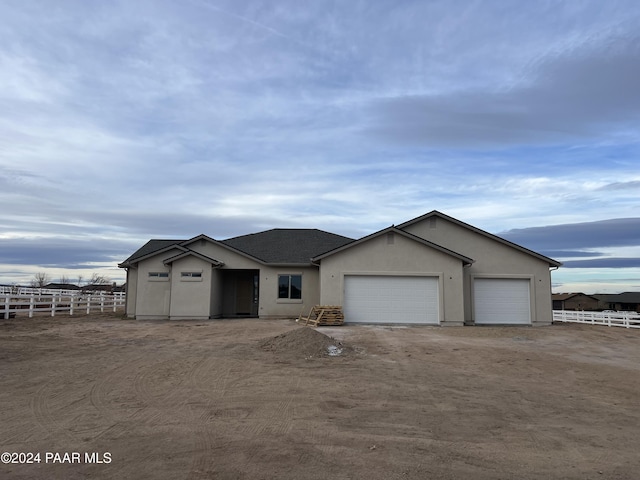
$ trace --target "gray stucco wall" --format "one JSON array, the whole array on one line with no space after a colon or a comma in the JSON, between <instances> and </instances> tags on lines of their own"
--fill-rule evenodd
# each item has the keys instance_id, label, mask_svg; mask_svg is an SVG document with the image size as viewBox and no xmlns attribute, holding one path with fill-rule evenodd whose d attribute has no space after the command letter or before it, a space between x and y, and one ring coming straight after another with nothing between
<instances>
[{"instance_id":1,"label":"gray stucco wall","mask_svg":"<svg viewBox=\"0 0 640 480\"><path fill-rule=\"evenodd\" d=\"M267 267L263 265L260 271L260 291L259 314L260 318L296 318L302 313L308 313L311 307L319 303L319 275L317 267L294 266L288 267ZM302 300L278 299L278 274L289 275L302 275Z\"/></svg>"},{"instance_id":2,"label":"gray stucco wall","mask_svg":"<svg viewBox=\"0 0 640 480\"><path fill-rule=\"evenodd\" d=\"M462 260L395 233L391 245L387 236L383 234L325 258L321 260L320 273L320 303L327 305L344 305L344 275L355 274L407 275L435 276L439 278L440 312L440 324L445 325L462 325L464 317L463 294L463 267Z\"/></svg>"},{"instance_id":3,"label":"gray stucco wall","mask_svg":"<svg viewBox=\"0 0 640 480\"><path fill-rule=\"evenodd\" d=\"M550 324L552 320L551 285L551 276L547 262L474 231L440 217L432 217L404 228L408 232L450 249L471 258L475 261L471 267L465 269L464 287L465 307L465 323L473 323L473 280L478 277L501 278L529 278L531 282L531 312L532 324L537 325Z\"/></svg>"},{"instance_id":4,"label":"gray stucco wall","mask_svg":"<svg viewBox=\"0 0 640 480\"><path fill-rule=\"evenodd\" d=\"M174 250L145 260L138 263L138 272L136 302L135 310L137 319L166 319L169 315L171 296L171 278L170 267L163 264L163 259L178 254L179 250ZM149 272L169 272L169 278L149 278Z\"/></svg>"},{"instance_id":5,"label":"gray stucco wall","mask_svg":"<svg viewBox=\"0 0 640 480\"><path fill-rule=\"evenodd\" d=\"M128 302L127 314L140 319L175 319L220 317L223 313L224 300L222 295L224 270L246 270L259 271L259 296L258 315L262 318L296 318L302 313L308 313L312 306L319 304L319 276L318 267L301 265L289 266L268 266L206 240L195 241L188 246L193 250L224 263L221 268L212 269L210 262L191 256L176 261L170 266L163 265L163 260L182 252L178 250L166 252L139 262L137 269L129 269ZM302 299L278 299L278 278L279 274L302 275ZM181 271L202 271L202 278L198 281L186 281L181 276ZM150 278L148 272L169 272L169 277L164 279Z\"/></svg>"},{"instance_id":6,"label":"gray stucco wall","mask_svg":"<svg viewBox=\"0 0 640 480\"><path fill-rule=\"evenodd\" d=\"M209 319L211 303L210 300L212 275L211 263L196 257L190 256L174 261L171 266L171 299L169 315L170 319ZM187 273L191 272L200 273L202 277L183 277L182 272Z\"/></svg>"},{"instance_id":7,"label":"gray stucco wall","mask_svg":"<svg viewBox=\"0 0 640 480\"><path fill-rule=\"evenodd\" d=\"M135 318L136 312L136 300L137 296L138 276L138 272L137 268L127 268L126 279L126 316L130 318Z\"/></svg>"},{"instance_id":8,"label":"gray stucco wall","mask_svg":"<svg viewBox=\"0 0 640 480\"><path fill-rule=\"evenodd\" d=\"M297 318L302 311L307 312L314 305L318 304L319 298L319 275L317 267L300 265L290 266L271 266L262 264L219 245L205 240L200 240L188 246L193 250L220 261L224 262L224 266L219 270L221 275L224 270L259 270L259 296L258 315L262 318ZM278 274L302 274L302 300L288 300L278 299ZM219 311L222 312L222 304L219 304Z\"/></svg>"}]
</instances>

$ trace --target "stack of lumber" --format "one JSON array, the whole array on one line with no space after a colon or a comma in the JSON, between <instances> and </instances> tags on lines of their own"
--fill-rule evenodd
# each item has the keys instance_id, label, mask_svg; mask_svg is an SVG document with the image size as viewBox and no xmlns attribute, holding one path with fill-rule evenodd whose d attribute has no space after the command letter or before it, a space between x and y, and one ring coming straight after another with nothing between
<instances>
[{"instance_id":1,"label":"stack of lumber","mask_svg":"<svg viewBox=\"0 0 640 480\"><path fill-rule=\"evenodd\" d=\"M329 306L317 305L312 308L307 317L300 316L297 321L302 322L306 325L313 326L334 326L343 325L344 321L344 316L341 306Z\"/></svg>"}]
</instances>

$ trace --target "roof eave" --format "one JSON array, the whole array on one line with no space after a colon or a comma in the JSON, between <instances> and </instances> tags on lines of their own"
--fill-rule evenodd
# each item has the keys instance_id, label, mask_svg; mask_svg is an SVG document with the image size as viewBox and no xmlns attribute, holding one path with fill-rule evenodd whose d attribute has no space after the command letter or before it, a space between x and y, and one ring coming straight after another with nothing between
<instances>
[{"instance_id":1,"label":"roof eave","mask_svg":"<svg viewBox=\"0 0 640 480\"><path fill-rule=\"evenodd\" d=\"M397 226L391 226L366 236L318 256L311 258L312 262L317 262L327 257L352 247L376 237L392 232L398 234L441 252L455 257L461 260L464 265L470 265L474 263L474 260L470 258L422 238L399 229Z\"/></svg>"},{"instance_id":2,"label":"roof eave","mask_svg":"<svg viewBox=\"0 0 640 480\"><path fill-rule=\"evenodd\" d=\"M187 256L194 256L209 263L216 268L221 267L225 264L222 262L192 250L181 253L164 260L163 262L166 266L178 260Z\"/></svg>"},{"instance_id":3,"label":"roof eave","mask_svg":"<svg viewBox=\"0 0 640 480\"><path fill-rule=\"evenodd\" d=\"M185 248L176 243L176 244L171 245L161 249L151 252L147 254L131 260L128 259L124 262L118 265L120 267L122 264L122 268L129 267L133 266L141 261L148 259L174 249L179 249L185 251L189 250Z\"/></svg>"},{"instance_id":4,"label":"roof eave","mask_svg":"<svg viewBox=\"0 0 640 480\"><path fill-rule=\"evenodd\" d=\"M507 240L501 237L490 233L479 228L442 213L436 210L432 210L432 211L403 223L397 226L398 229L403 229L430 217L437 216L482 235L516 249L522 252L535 257L548 263L550 267L554 267L559 268L563 263L558 261L510 241Z\"/></svg>"},{"instance_id":5,"label":"roof eave","mask_svg":"<svg viewBox=\"0 0 640 480\"><path fill-rule=\"evenodd\" d=\"M259 258L224 243L208 236L204 234L200 234L193 238L185 241L179 245L184 246L199 240L206 240L214 244L224 248L251 260L264 265L271 265L271 264Z\"/></svg>"}]
</instances>

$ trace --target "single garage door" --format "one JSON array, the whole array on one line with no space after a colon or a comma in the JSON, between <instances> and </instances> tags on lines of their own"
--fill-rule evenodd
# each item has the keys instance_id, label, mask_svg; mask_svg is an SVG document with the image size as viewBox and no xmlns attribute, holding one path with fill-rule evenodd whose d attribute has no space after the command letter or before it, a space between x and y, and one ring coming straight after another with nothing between
<instances>
[{"instance_id":1,"label":"single garage door","mask_svg":"<svg viewBox=\"0 0 640 480\"><path fill-rule=\"evenodd\" d=\"M530 279L499 279L477 278L474 282L474 308L476 324L531 324L530 289Z\"/></svg>"},{"instance_id":2,"label":"single garage door","mask_svg":"<svg viewBox=\"0 0 640 480\"><path fill-rule=\"evenodd\" d=\"M346 275L344 279L345 283L345 296L344 305L345 321L349 323L387 323L439 324L438 277Z\"/></svg>"}]
</instances>

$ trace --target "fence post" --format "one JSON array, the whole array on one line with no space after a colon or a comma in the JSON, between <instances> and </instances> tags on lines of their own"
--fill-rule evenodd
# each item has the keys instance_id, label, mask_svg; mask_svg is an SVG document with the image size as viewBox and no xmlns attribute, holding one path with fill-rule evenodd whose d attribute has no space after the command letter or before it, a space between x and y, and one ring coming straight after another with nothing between
<instances>
[{"instance_id":1,"label":"fence post","mask_svg":"<svg viewBox=\"0 0 640 480\"><path fill-rule=\"evenodd\" d=\"M88 316L90 314L90 312L91 294L89 293L87 297L87 305L86 312Z\"/></svg>"},{"instance_id":2,"label":"fence post","mask_svg":"<svg viewBox=\"0 0 640 480\"><path fill-rule=\"evenodd\" d=\"M54 317L55 315L56 299L55 294L51 296L51 316Z\"/></svg>"},{"instance_id":3,"label":"fence post","mask_svg":"<svg viewBox=\"0 0 640 480\"><path fill-rule=\"evenodd\" d=\"M100 309L101 313L104 313L104 292L100 292Z\"/></svg>"},{"instance_id":4,"label":"fence post","mask_svg":"<svg viewBox=\"0 0 640 480\"><path fill-rule=\"evenodd\" d=\"M5 302L4 319L7 320L10 318L9 310L10 302L10 296L11 295L7 294L5 296Z\"/></svg>"}]
</instances>

